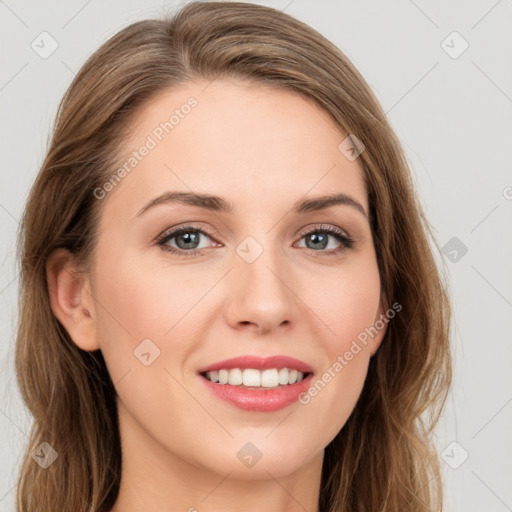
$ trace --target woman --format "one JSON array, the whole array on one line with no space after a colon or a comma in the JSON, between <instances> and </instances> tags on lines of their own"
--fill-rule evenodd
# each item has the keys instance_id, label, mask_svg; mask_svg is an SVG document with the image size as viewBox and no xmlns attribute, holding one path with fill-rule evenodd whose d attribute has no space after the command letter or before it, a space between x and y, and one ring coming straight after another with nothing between
<instances>
[{"instance_id":1,"label":"woman","mask_svg":"<svg viewBox=\"0 0 512 512\"><path fill-rule=\"evenodd\" d=\"M442 496L437 455L430 439L450 383L449 302L429 244L430 233L414 191L402 149L366 82L340 51L310 27L275 9L246 3L193 2L169 20L138 21L118 33L92 55L74 79L60 105L50 148L27 201L20 237L22 272L16 363L20 389L35 420L18 485L18 511L253 510L369 511L442 510Z\"/></svg>"}]
</instances>

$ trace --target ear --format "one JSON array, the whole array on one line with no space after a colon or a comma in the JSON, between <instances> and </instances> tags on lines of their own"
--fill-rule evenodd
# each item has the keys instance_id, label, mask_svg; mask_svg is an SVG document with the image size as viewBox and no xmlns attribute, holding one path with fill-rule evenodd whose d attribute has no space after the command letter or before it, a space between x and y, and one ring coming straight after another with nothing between
<instances>
[{"instance_id":1,"label":"ear","mask_svg":"<svg viewBox=\"0 0 512 512\"><path fill-rule=\"evenodd\" d=\"M94 302L90 290L89 276L79 271L74 258L70 252L64 249L57 249L49 256L46 266L46 271L52 310L57 318L67 331L71 338L78 347L87 351L92 351L100 348L97 337L96 328Z\"/></svg>"},{"instance_id":2,"label":"ear","mask_svg":"<svg viewBox=\"0 0 512 512\"><path fill-rule=\"evenodd\" d=\"M374 323L374 328L378 331L376 335L371 338L370 345L370 357L373 357L379 348L387 330L387 325L390 320L388 317L387 312L389 308L387 300L384 293L382 293L381 296L379 307Z\"/></svg>"}]
</instances>

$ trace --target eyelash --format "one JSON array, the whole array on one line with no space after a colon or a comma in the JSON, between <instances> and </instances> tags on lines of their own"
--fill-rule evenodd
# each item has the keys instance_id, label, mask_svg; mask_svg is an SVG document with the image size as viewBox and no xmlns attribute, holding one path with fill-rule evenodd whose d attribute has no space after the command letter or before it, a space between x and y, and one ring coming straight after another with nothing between
<instances>
[{"instance_id":1,"label":"eyelash","mask_svg":"<svg viewBox=\"0 0 512 512\"><path fill-rule=\"evenodd\" d=\"M306 248L314 253L325 253L325 256L331 257L339 255L352 248L355 242L341 230L333 226L325 225L321 225L313 229L302 234L299 240L314 233L330 234L342 244L339 248L330 251L320 250ZM169 233L165 233L156 239L156 244L160 246L164 251L185 257L192 257L200 254L204 249L196 249L188 250L178 249L168 246L166 243L180 234L188 232L197 232L202 234L211 239L212 235L197 226L191 225L174 230Z\"/></svg>"}]
</instances>

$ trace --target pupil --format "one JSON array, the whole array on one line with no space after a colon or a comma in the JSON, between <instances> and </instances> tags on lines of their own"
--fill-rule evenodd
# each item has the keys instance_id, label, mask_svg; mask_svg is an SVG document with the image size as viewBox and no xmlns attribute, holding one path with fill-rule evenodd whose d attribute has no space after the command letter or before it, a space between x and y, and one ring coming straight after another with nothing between
<instances>
[{"instance_id":1,"label":"pupil","mask_svg":"<svg viewBox=\"0 0 512 512\"><path fill-rule=\"evenodd\" d=\"M194 233L188 232L187 233L183 233L178 235L176 241L178 245L181 248L186 249L190 248L195 248L195 246L191 247L190 244L194 245L193 244L198 242L198 233ZM180 240L184 240L185 244L185 246L180 246L183 245L179 243Z\"/></svg>"},{"instance_id":2,"label":"pupil","mask_svg":"<svg viewBox=\"0 0 512 512\"><path fill-rule=\"evenodd\" d=\"M323 249L327 246L327 236L324 234L318 234L312 233L307 240L312 240L314 244L316 240L317 243L320 239L324 238L322 239L324 240L320 240L322 242L320 248ZM308 247L310 248L314 248L318 249L320 247L317 245L313 245L313 247L310 247L309 243L307 243Z\"/></svg>"}]
</instances>

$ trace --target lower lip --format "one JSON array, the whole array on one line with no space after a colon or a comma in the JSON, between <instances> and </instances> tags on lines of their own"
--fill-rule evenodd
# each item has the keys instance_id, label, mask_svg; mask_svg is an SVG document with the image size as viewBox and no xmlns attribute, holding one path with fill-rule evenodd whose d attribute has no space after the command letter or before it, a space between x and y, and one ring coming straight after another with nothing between
<instances>
[{"instance_id":1,"label":"lower lip","mask_svg":"<svg viewBox=\"0 0 512 512\"><path fill-rule=\"evenodd\" d=\"M199 377L205 384L210 391L219 398L239 408L244 410L268 412L279 410L297 401L300 394L306 391L310 385L313 374L309 374L306 378L299 382L291 385L287 385L272 389L258 388L244 388L227 384L220 384L212 382L201 375Z\"/></svg>"}]
</instances>

